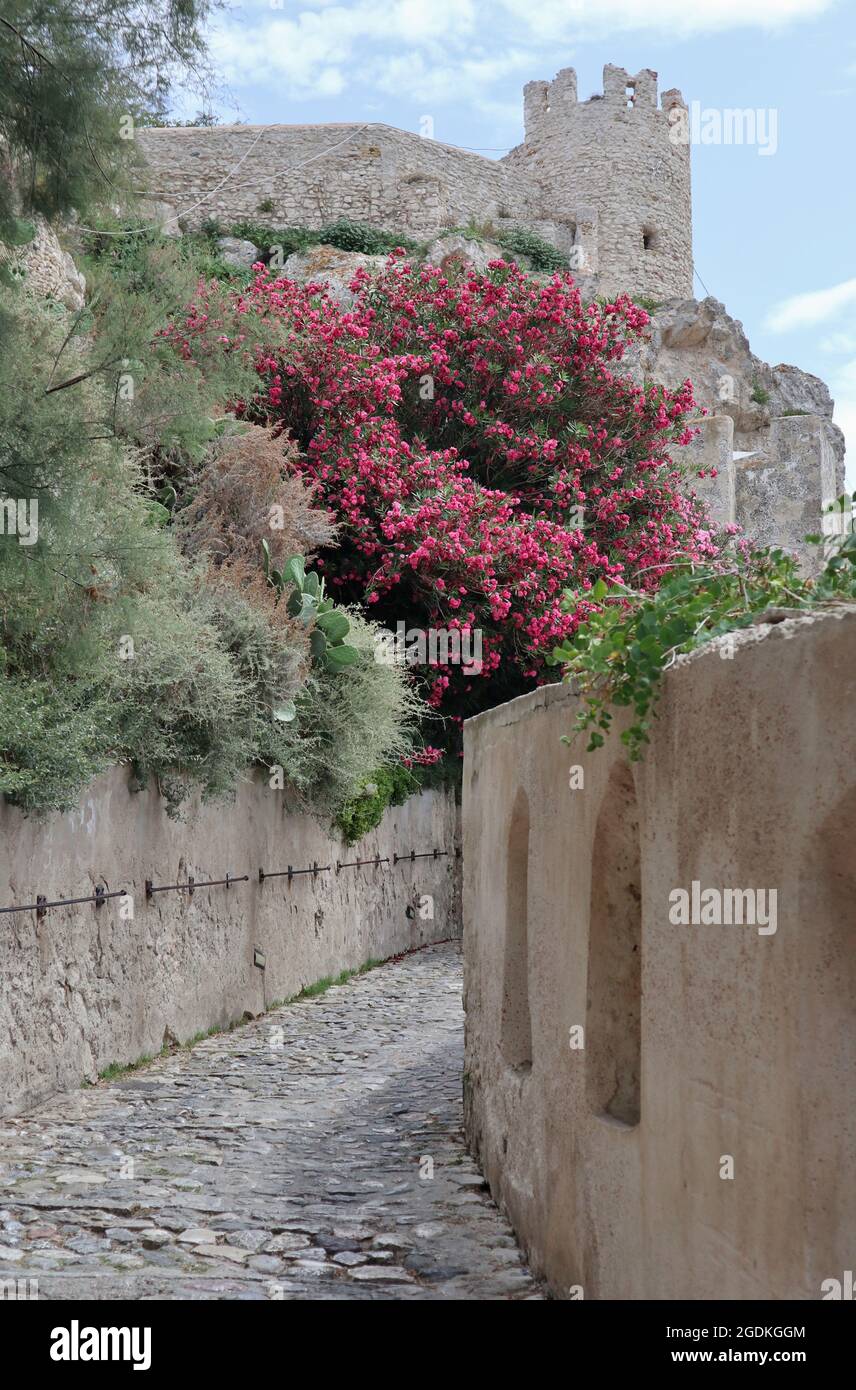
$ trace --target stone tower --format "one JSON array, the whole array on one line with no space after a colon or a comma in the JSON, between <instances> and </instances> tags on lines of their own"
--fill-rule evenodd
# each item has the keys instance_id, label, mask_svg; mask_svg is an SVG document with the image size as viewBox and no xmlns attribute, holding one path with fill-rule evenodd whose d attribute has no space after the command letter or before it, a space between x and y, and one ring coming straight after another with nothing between
<instances>
[{"instance_id":1,"label":"stone tower","mask_svg":"<svg viewBox=\"0 0 856 1390\"><path fill-rule=\"evenodd\" d=\"M501 161L516 173L528 175L541 188L542 217L566 226L578 249L577 270L596 277L601 292L614 293L624 290L661 299L693 294L690 158L686 119L678 116L674 109L686 110L679 90L665 92L658 106L657 74L648 68L631 77L624 69L609 64L604 68L603 93L579 103L575 69L563 68L551 82L533 81L524 88L525 140Z\"/></svg>"}]
</instances>

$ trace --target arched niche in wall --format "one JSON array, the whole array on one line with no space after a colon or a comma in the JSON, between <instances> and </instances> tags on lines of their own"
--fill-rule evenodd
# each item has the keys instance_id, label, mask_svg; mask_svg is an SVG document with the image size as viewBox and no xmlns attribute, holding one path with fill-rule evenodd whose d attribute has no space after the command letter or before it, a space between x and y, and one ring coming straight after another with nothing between
<instances>
[{"instance_id":1,"label":"arched niche in wall","mask_svg":"<svg viewBox=\"0 0 856 1390\"><path fill-rule=\"evenodd\" d=\"M639 819L633 774L628 764L618 762L612 769L596 825L593 850L589 924L586 1033L585 1040L587 1100L593 1111L632 1126L639 1122L641 1101L641 882Z\"/></svg>"},{"instance_id":2,"label":"arched niche in wall","mask_svg":"<svg viewBox=\"0 0 856 1390\"><path fill-rule=\"evenodd\" d=\"M507 831L505 866L505 906L503 992L501 1022L501 1050L506 1063L516 1071L529 1072L532 1062L532 1034L529 996L528 889L530 826L529 804L526 793L521 787L516 794Z\"/></svg>"}]
</instances>

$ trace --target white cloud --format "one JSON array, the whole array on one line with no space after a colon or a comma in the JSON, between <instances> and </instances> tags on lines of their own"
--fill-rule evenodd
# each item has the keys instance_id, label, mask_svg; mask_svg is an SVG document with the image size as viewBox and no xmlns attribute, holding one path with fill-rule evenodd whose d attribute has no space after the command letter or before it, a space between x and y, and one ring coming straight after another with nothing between
<instances>
[{"instance_id":1,"label":"white cloud","mask_svg":"<svg viewBox=\"0 0 856 1390\"><path fill-rule=\"evenodd\" d=\"M219 15L211 30L211 55L227 82L239 88L274 82L283 88L283 101L333 94L350 86L370 85L379 71L384 91L397 90L420 101L454 98L473 103L499 97L485 88L519 67L531 77L555 49L556 67L569 63L576 40L605 38L630 29L683 36L717 30L774 27L823 14L840 0L649 0L494 0L295 0L246 0Z\"/></svg>"},{"instance_id":2,"label":"white cloud","mask_svg":"<svg viewBox=\"0 0 856 1390\"><path fill-rule=\"evenodd\" d=\"M839 0L693 0L692 5L683 0L543 0L536 6L529 0L498 0L501 8L530 26L534 34L546 38L562 38L569 35L579 39L609 38L613 33L643 29L685 35L718 31L722 29L779 28L801 19L811 19L830 10Z\"/></svg>"},{"instance_id":3,"label":"white cloud","mask_svg":"<svg viewBox=\"0 0 856 1390\"><path fill-rule=\"evenodd\" d=\"M522 100L519 95L513 100L502 100L480 94L475 100L475 105L484 116L488 118L497 134L496 138L492 140L488 149L488 153L507 148L500 145L499 135L508 136L515 145L523 140L523 117Z\"/></svg>"},{"instance_id":4,"label":"white cloud","mask_svg":"<svg viewBox=\"0 0 856 1390\"><path fill-rule=\"evenodd\" d=\"M392 95L404 92L412 99L427 103L455 102L464 97L472 100L475 105L482 106L482 96L495 83L517 72L521 84L529 75L531 57L526 53L506 50L495 55L479 54L453 59L447 54L444 61L435 63L417 50L376 57L370 68L371 85ZM518 123L522 117L522 97L518 96L514 111Z\"/></svg>"},{"instance_id":5,"label":"white cloud","mask_svg":"<svg viewBox=\"0 0 856 1390\"><path fill-rule=\"evenodd\" d=\"M843 397L856 399L856 358L852 358L849 362L842 364L836 372L831 383L831 387L834 397L837 391Z\"/></svg>"},{"instance_id":6,"label":"white cloud","mask_svg":"<svg viewBox=\"0 0 856 1390\"><path fill-rule=\"evenodd\" d=\"M816 17L832 9L839 0L692 0L692 4L684 0L542 0L536 5L529 0L498 0L503 9L527 26L532 37L556 39L571 37L590 39L611 36L617 32L635 30L664 31L673 37L747 27L780 28L792 22Z\"/></svg>"},{"instance_id":7,"label":"white cloud","mask_svg":"<svg viewBox=\"0 0 856 1390\"><path fill-rule=\"evenodd\" d=\"M856 353L856 332L844 330L831 333L820 341L819 347L822 351L832 354L851 354Z\"/></svg>"},{"instance_id":8,"label":"white cloud","mask_svg":"<svg viewBox=\"0 0 856 1390\"><path fill-rule=\"evenodd\" d=\"M786 332L827 322L852 305L856 304L856 277L826 289L804 293L789 297L773 307L766 318L765 327L773 332Z\"/></svg>"},{"instance_id":9,"label":"white cloud","mask_svg":"<svg viewBox=\"0 0 856 1390\"><path fill-rule=\"evenodd\" d=\"M210 46L213 59L228 81L239 86L249 86L272 78L285 79L289 84L289 96L306 95L328 83L327 72L346 62L349 56L349 47L343 36L320 15L302 14L298 20L265 18L264 22L221 25L212 32Z\"/></svg>"},{"instance_id":10,"label":"white cloud","mask_svg":"<svg viewBox=\"0 0 856 1390\"><path fill-rule=\"evenodd\" d=\"M306 95L316 88L319 72L332 65L347 64L351 74L365 76L364 56L409 44L432 50L435 61L442 62L443 47L470 41L477 22L473 0L393 0L392 5L381 0L355 0L350 4L334 4L315 9L302 8L288 18L264 3L249 3L225 13L212 27L210 42L212 57L228 81L245 86L285 77L297 89L288 95Z\"/></svg>"}]
</instances>

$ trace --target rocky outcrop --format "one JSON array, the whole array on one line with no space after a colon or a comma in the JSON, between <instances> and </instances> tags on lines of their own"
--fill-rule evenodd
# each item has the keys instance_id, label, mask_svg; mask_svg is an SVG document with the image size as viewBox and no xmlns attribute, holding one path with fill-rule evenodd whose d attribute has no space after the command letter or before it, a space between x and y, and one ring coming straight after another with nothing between
<instances>
[{"instance_id":1,"label":"rocky outcrop","mask_svg":"<svg viewBox=\"0 0 856 1390\"><path fill-rule=\"evenodd\" d=\"M220 258L228 264L237 268L248 270L260 259L259 251L252 241L235 237L226 236L218 238L217 247Z\"/></svg>"},{"instance_id":2,"label":"rocky outcrop","mask_svg":"<svg viewBox=\"0 0 856 1390\"><path fill-rule=\"evenodd\" d=\"M318 245L290 255L284 263L283 275L301 284L317 283L323 286L331 299L347 310L353 305L354 295L349 287L358 269L365 269L374 274L386 263L386 257L346 251L327 245Z\"/></svg>"},{"instance_id":3,"label":"rocky outcrop","mask_svg":"<svg viewBox=\"0 0 856 1390\"><path fill-rule=\"evenodd\" d=\"M730 416L734 422L734 449L749 452L766 448L766 432L775 418L792 415L819 415L826 423L829 445L837 461L844 460L844 438L839 428L832 423L833 401L823 381L789 364L772 367L753 353L741 322L731 317L722 303L710 297L700 301L693 299L665 301L654 313L646 341L631 352L628 361L638 379L656 380L672 388L691 378L698 404L713 414Z\"/></svg>"},{"instance_id":4,"label":"rocky outcrop","mask_svg":"<svg viewBox=\"0 0 856 1390\"><path fill-rule=\"evenodd\" d=\"M779 364L769 370L771 375L771 411L776 416L803 414L831 418L834 404L828 388L821 379L790 364Z\"/></svg>"},{"instance_id":5,"label":"rocky outcrop","mask_svg":"<svg viewBox=\"0 0 856 1390\"><path fill-rule=\"evenodd\" d=\"M834 401L823 381L791 364L772 367L753 353L741 323L730 316L719 300L671 300L657 307L644 341L634 346L625 361L636 381L658 381L673 389L690 378L698 405L709 413L702 436L685 457L694 461L697 452L709 476L697 489L713 507L715 519L726 519L728 497L733 498L733 518L755 544L782 546L798 557L808 570L815 570L821 561L816 547L805 544L805 535L821 532L823 510L844 490L844 436L832 419ZM725 470L719 434L714 441L710 430L716 419L729 422L731 462Z\"/></svg>"},{"instance_id":6,"label":"rocky outcrop","mask_svg":"<svg viewBox=\"0 0 856 1390\"><path fill-rule=\"evenodd\" d=\"M771 367L753 353L741 323L716 299L681 299L662 304L653 316L647 339L630 354L635 375L673 387L690 378L699 404L710 412L700 444L708 471L713 460L717 479L698 490L730 489L734 504L734 519L756 545L780 545L797 556L808 571L816 570L822 560L816 546L806 544L805 536L821 531L824 508L843 490L843 434L832 421L832 397L821 379L792 366ZM723 460L706 456L714 447L709 428L718 420L731 420L731 466L724 470Z\"/></svg>"},{"instance_id":7,"label":"rocky outcrop","mask_svg":"<svg viewBox=\"0 0 856 1390\"><path fill-rule=\"evenodd\" d=\"M178 214L172 204L156 200L147 200L142 203L141 214L145 220L160 231L162 235L180 237L182 233Z\"/></svg>"},{"instance_id":8,"label":"rocky outcrop","mask_svg":"<svg viewBox=\"0 0 856 1390\"><path fill-rule=\"evenodd\" d=\"M424 260L426 264L441 269L445 274L459 266L478 273L485 273L491 260L508 259L507 255L498 244L488 241L467 237L462 234L456 233L436 238L427 249Z\"/></svg>"}]
</instances>

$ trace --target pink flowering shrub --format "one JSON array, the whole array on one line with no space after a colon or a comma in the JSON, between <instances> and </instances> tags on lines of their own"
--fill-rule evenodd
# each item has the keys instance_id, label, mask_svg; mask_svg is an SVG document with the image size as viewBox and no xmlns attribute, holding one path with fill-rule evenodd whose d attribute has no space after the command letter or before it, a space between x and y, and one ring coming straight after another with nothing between
<instances>
[{"instance_id":1,"label":"pink flowering shrub","mask_svg":"<svg viewBox=\"0 0 856 1390\"><path fill-rule=\"evenodd\" d=\"M696 499L684 495L669 448L689 442L692 389L637 388L620 374L624 346L644 330L649 315L626 298L587 307L567 274L542 284L500 260L485 273L446 278L437 269L412 266L395 254L378 280L358 272L353 309L343 311L316 286L301 286L258 267L255 281L235 298L235 322L209 318L204 293L171 333L186 358L197 356L197 338L213 334L254 352L261 389L238 408L248 419L278 427L299 445L296 468L314 484L318 503L336 513L340 544L321 558L336 599L369 604L372 617L388 626L481 632L481 669L449 664L423 668L427 699L452 723L432 740L453 747L462 719L554 677L544 660L599 605L585 597L599 579L621 578L653 591L678 555L706 559L718 552L713 530ZM571 587L581 596L570 612L563 611L562 592Z\"/></svg>"}]
</instances>

